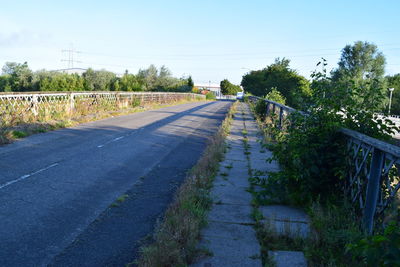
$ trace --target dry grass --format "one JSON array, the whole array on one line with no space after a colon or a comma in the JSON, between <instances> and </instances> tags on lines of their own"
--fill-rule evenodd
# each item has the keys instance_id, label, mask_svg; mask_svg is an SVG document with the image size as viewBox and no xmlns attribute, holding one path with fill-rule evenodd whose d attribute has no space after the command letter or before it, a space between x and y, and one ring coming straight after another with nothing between
<instances>
[{"instance_id":1,"label":"dry grass","mask_svg":"<svg viewBox=\"0 0 400 267\"><path fill-rule=\"evenodd\" d=\"M40 133L67 127L72 127L79 124L111 117L125 115L133 113L148 111L170 106L199 101L198 99L191 100L186 98L185 100L175 101L166 104L154 103L149 103L141 105L133 106L122 109L116 110L115 106L103 105L93 106L89 109L82 105L78 106L72 115L64 110L51 114L44 114L38 119L33 117L21 118L17 115L7 117L5 116L0 116L0 145L11 143L16 140L33 134Z\"/></svg>"},{"instance_id":2,"label":"dry grass","mask_svg":"<svg viewBox=\"0 0 400 267\"><path fill-rule=\"evenodd\" d=\"M141 256L137 264L140 266L185 266L191 262L200 252L196 246L198 242L201 228L206 225L206 215L211 206L211 201L209 194L212 183L219 166L219 163L222 159L225 148L225 138L229 132L229 129L233 114L236 108L236 102L231 108L227 116L216 135L211 139L203 155L189 174L183 185L179 189L173 202L167 210L163 221L156 229L154 236L154 242L141 248Z\"/></svg>"}]
</instances>

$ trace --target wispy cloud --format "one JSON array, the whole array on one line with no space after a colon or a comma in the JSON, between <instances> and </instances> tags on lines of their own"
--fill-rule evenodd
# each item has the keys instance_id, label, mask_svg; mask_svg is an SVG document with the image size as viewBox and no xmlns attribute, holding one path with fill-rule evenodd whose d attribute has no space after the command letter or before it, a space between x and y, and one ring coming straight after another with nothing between
<instances>
[{"instance_id":1,"label":"wispy cloud","mask_svg":"<svg viewBox=\"0 0 400 267\"><path fill-rule=\"evenodd\" d=\"M35 33L28 30L17 30L19 31L9 32L0 32L0 47L18 47L29 46L48 43L52 38L50 34Z\"/></svg>"}]
</instances>

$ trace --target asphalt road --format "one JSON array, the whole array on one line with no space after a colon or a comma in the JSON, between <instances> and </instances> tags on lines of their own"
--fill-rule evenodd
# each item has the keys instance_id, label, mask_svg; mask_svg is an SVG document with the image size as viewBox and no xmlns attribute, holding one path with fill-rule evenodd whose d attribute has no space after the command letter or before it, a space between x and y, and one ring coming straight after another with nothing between
<instances>
[{"instance_id":1,"label":"asphalt road","mask_svg":"<svg viewBox=\"0 0 400 267\"><path fill-rule=\"evenodd\" d=\"M157 221L173 198L174 193L183 180L187 172L195 163L205 148L208 137L214 135L232 102L226 101L186 104L83 124L76 127L35 135L9 145L0 147L0 266L122 266L126 263L135 259L140 242L152 232ZM123 203L112 205L123 194L130 195Z\"/></svg>"}]
</instances>

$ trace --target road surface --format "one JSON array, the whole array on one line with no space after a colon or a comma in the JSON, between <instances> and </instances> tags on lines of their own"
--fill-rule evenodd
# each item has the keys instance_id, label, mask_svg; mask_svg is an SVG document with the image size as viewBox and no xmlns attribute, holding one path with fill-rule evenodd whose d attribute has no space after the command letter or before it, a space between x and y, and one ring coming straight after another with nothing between
<instances>
[{"instance_id":1,"label":"road surface","mask_svg":"<svg viewBox=\"0 0 400 267\"><path fill-rule=\"evenodd\" d=\"M0 266L121 266L137 257L137 249L145 238L152 233L155 224L173 198L173 194L183 180L188 170L195 164L205 147L207 138L213 135L222 121L231 103L227 101L188 103L186 104L83 124L77 127L35 135L9 145L0 147ZM113 206L117 198L125 194L130 196L123 202Z\"/></svg>"}]
</instances>

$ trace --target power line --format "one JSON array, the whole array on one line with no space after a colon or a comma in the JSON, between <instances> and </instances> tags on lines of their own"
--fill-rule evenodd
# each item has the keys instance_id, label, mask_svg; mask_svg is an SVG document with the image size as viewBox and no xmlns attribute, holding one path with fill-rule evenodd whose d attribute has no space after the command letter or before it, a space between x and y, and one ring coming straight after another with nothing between
<instances>
[{"instance_id":1,"label":"power line","mask_svg":"<svg viewBox=\"0 0 400 267\"><path fill-rule=\"evenodd\" d=\"M337 51L337 53L331 55L339 54L342 48L325 48L321 49L293 50L289 50L271 51L243 53L223 53L201 54L168 54L157 54L132 56L120 55L115 55L104 53L99 53L82 51L79 53L83 54L107 57L117 58L132 59L136 60L154 58L172 59L176 60L178 59L182 60L184 59L191 60L194 58L213 57L236 56L255 56L259 57L265 55L277 54L281 53L290 54L287 56L301 56L305 53L315 52L320 51ZM391 43L393 44L380 44L379 47L393 46L394 45L399 46L399 44ZM384 49L385 51L396 50L400 49L399 47L391 48ZM310 55L304 55L305 56L312 56Z\"/></svg>"},{"instance_id":2,"label":"power line","mask_svg":"<svg viewBox=\"0 0 400 267\"><path fill-rule=\"evenodd\" d=\"M83 62L74 59L74 54L82 53L80 51L76 51L73 46L73 44L71 44L69 49L64 49L63 48L62 53L67 53L67 59L61 59L62 62L67 62L68 68L72 68L74 67L74 63L81 63Z\"/></svg>"}]
</instances>

